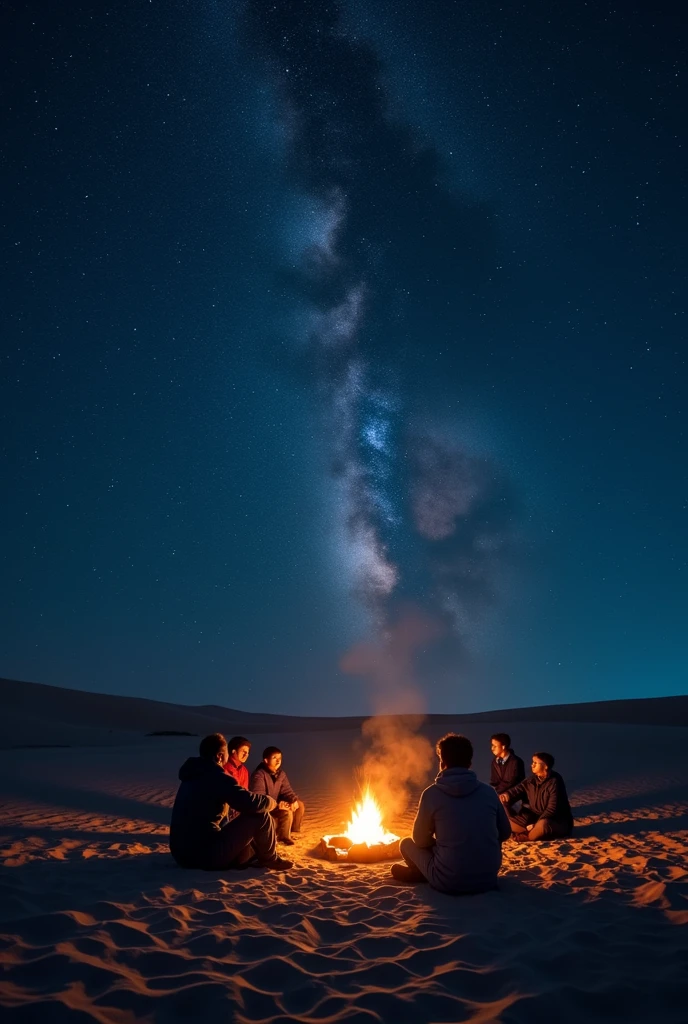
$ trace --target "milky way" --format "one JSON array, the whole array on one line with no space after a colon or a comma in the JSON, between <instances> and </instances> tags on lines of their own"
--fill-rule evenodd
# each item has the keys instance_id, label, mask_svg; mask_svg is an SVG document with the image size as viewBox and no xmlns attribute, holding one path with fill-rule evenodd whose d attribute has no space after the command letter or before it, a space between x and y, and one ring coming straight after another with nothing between
<instances>
[{"instance_id":1,"label":"milky way","mask_svg":"<svg viewBox=\"0 0 688 1024\"><path fill-rule=\"evenodd\" d=\"M465 652L478 621L498 597L501 566L512 557L514 500L496 464L472 452L451 425L439 422L412 367L434 351L432 315L427 317L423 337L409 343L403 339L406 310L470 293L492 232L484 212L442 188L435 152L419 145L409 130L389 119L377 61L368 47L345 35L334 4L290 2L273 5L249 4L246 30L257 60L277 90L285 149L284 171L289 187L302 196L298 252L286 281L305 312L293 341L297 346L307 339L309 368L322 399L323 424L330 439L332 477L348 536L347 554L354 593L363 601L383 638L410 602L443 623L454 637L453 658ZM453 235L455 258L438 271L432 248Z\"/></svg>"}]
</instances>

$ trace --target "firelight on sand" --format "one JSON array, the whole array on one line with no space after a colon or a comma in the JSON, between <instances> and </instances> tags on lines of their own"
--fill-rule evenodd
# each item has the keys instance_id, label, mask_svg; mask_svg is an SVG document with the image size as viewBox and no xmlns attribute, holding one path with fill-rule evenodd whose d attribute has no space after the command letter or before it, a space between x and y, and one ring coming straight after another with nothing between
<instances>
[{"instance_id":1,"label":"firelight on sand","mask_svg":"<svg viewBox=\"0 0 688 1024\"><path fill-rule=\"evenodd\" d=\"M367 787L361 801L356 805L346 831L344 835L354 844L364 843L369 846L380 844L387 844L397 841L399 837L386 831L383 826L381 808Z\"/></svg>"},{"instance_id":2,"label":"firelight on sand","mask_svg":"<svg viewBox=\"0 0 688 1024\"><path fill-rule=\"evenodd\" d=\"M356 804L346 831L336 835L325 836L320 840L319 853L330 861L345 860L360 862L368 862L399 856L399 836L386 831L383 825L381 807L367 786L361 800Z\"/></svg>"}]
</instances>

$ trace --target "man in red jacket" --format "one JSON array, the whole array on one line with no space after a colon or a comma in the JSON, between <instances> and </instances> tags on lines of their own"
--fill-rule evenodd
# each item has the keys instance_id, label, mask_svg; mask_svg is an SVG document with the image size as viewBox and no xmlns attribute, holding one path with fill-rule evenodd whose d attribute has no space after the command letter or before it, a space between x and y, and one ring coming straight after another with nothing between
<instances>
[{"instance_id":1,"label":"man in red jacket","mask_svg":"<svg viewBox=\"0 0 688 1024\"><path fill-rule=\"evenodd\" d=\"M228 760L224 768L225 773L234 777L238 784L245 789L249 789L249 772L245 765L250 753L251 744L245 737L239 736L234 736L228 742Z\"/></svg>"}]
</instances>

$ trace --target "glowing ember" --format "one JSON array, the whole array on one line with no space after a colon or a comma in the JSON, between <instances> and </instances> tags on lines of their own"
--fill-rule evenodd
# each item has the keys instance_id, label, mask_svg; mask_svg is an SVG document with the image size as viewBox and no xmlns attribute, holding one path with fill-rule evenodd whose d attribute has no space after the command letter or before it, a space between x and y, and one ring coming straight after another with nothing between
<instances>
[{"instance_id":1,"label":"glowing ember","mask_svg":"<svg viewBox=\"0 0 688 1024\"><path fill-rule=\"evenodd\" d=\"M383 826L380 807L368 788L366 788L362 799L356 806L344 835L354 844L364 844L371 846L378 844L387 844L396 841L399 837L386 831Z\"/></svg>"}]
</instances>

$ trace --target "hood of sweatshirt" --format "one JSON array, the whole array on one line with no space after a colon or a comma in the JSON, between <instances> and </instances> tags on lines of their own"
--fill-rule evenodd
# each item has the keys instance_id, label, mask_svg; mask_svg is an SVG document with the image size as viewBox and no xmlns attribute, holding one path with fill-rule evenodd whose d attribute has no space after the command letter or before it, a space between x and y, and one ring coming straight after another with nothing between
<instances>
[{"instance_id":1,"label":"hood of sweatshirt","mask_svg":"<svg viewBox=\"0 0 688 1024\"><path fill-rule=\"evenodd\" d=\"M183 782L198 779L207 776L215 775L219 772L223 773L223 769L218 764L199 756L188 758L180 768L178 775L179 779Z\"/></svg>"},{"instance_id":2,"label":"hood of sweatshirt","mask_svg":"<svg viewBox=\"0 0 688 1024\"><path fill-rule=\"evenodd\" d=\"M456 767L446 769L439 773L435 780L435 784L443 792L453 797L459 798L470 795L481 785L475 773L469 769Z\"/></svg>"}]
</instances>

